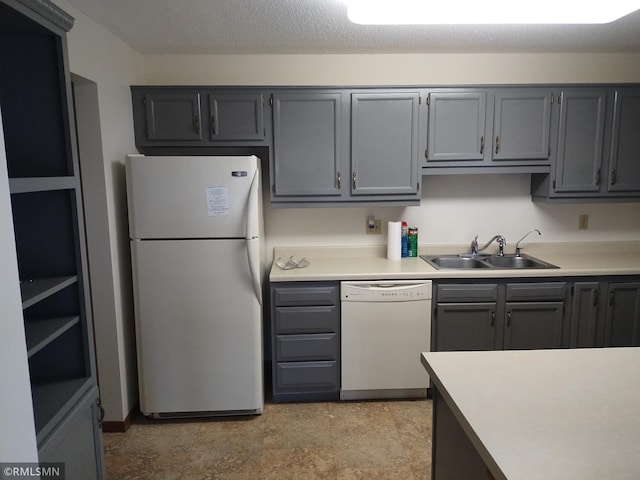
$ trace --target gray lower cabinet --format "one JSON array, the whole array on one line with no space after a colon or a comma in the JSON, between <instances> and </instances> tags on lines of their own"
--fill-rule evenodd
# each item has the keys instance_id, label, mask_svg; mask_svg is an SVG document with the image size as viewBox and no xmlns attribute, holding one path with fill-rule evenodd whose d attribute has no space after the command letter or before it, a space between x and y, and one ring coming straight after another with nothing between
<instances>
[{"instance_id":1,"label":"gray lower cabinet","mask_svg":"<svg viewBox=\"0 0 640 480\"><path fill-rule=\"evenodd\" d=\"M268 133L264 118L264 96L262 92L254 89L232 88L214 88L171 86L131 86L136 146L142 154L155 147L200 147L262 145L267 143Z\"/></svg>"},{"instance_id":2,"label":"gray lower cabinet","mask_svg":"<svg viewBox=\"0 0 640 480\"><path fill-rule=\"evenodd\" d=\"M555 97L551 88L522 88L500 89L483 88L479 89L450 89L429 92L429 120L427 132L427 145L423 174L501 172L548 172L552 153L551 136L553 117L552 104Z\"/></svg>"},{"instance_id":3,"label":"gray lower cabinet","mask_svg":"<svg viewBox=\"0 0 640 480\"><path fill-rule=\"evenodd\" d=\"M570 347L575 348L591 348L604 346L604 314L602 297L599 293L607 286L598 281L578 281L573 285L572 290L571 335Z\"/></svg>"},{"instance_id":4,"label":"gray lower cabinet","mask_svg":"<svg viewBox=\"0 0 640 480\"><path fill-rule=\"evenodd\" d=\"M436 285L435 294L436 299L433 323L433 333L434 343L431 347L436 351L561 348L569 345L569 327L566 302L567 283L554 281L513 283L502 281L498 283L440 283Z\"/></svg>"},{"instance_id":5,"label":"gray lower cabinet","mask_svg":"<svg viewBox=\"0 0 640 480\"><path fill-rule=\"evenodd\" d=\"M637 133L640 129L640 92L635 88L606 88L575 87L564 89L561 94L557 154L554 167L549 175L533 175L531 192L535 200L564 199L631 199L640 197L640 164L638 153L640 146L640 138Z\"/></svg>"},{"instance_id":6,"label":"gray lower cabinet","mask_svg":"<svg viewBox=\"0 0 640 480\"><path fill-rule=\"evenodd\" d=\"M100 412L96 405L97 389L93 389L85 395L74 409L61 423L60 427L45 441L39 452L39 462L64 464L64 480L85 480L93 476L93 472L102 471L102 455L97 453L102 451L101 437L94 435L94 425L100 421Z\"/></svg>"},{"instance_id":7,"label":"gray lower cabinet","mask_svg":"<svg viewBox=\"0 0 640 480\"><path fill-rule=\"evenodd\" d=\"M339 396L340 382L340 319L339 282L287 282L271 284L272 371L273 400L277 402L300 401L338 400Z\"/></svg>"},{"instance_id":8,"label":"gray lower cabinet","mask_svg":"<svg viewBox=\"0 0 640 480\"><path fill-rule=\"evenodd\" d=\"M607 304L604 341L605 346L612 347L640 346L640 282L609 282L607 286Z\"/></svg>"}]
</instances>

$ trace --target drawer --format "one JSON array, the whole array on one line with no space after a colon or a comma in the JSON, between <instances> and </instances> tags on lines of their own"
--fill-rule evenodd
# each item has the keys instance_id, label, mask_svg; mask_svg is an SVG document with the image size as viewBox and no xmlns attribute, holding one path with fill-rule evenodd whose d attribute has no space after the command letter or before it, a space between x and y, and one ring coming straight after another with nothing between
<instances>
[{"instance_id":1,"label":"drawer","mask_svg":"<svg viewBox=\"0 0 640 480\"><path fill-rule=\"evenodd\" d=\"M472 302L497 301L498 284L437 284L437 302Z\"/></svg>"},{"instance_id":2,"label":"drawer","mask_svg":"<svg viewBox=\"0 0 640 480\"><path fill-rule=\"evenodd\" d=\"M339 301L339 286L334 283L326 283L324 284L315 282L311 284L274 286L273 290L274 294L274 306L312 306L337 305Z\"/></svg>"},{"instance_id":3,"label":"drawer","mask_svg":"<svg viewBox=\"0 0 640 480\"><path fill-rule=\"evenodd\" d=\"M335 361L319 361L317 362L305 362L277 363L276 367L275 382L275 389L279 391L334 391L339 390L339 364Z\"/></svg>"},{"instance_id":4,"label":"drawer","mask_svg":"<svg viewBox=\"0 0 640 480\"><path fill-rule=\"evenodd\" d=\"M339 344L336 332L327 334L291 335L278 335L276 338L276 362L301 361L337 360L338 356L338 352Z\"/></svg>"},{"instance_id":5,"label":"drawer","mask_svg":"<svg viewBox=\"0 0 640 480\"><path fill-rule=\"evenodd\" d=\"M506 284L506 301L541 301L564 300L566 296L566 282L541 282L537 283Z\"/></svg>"},{"instance_id":6,"label":"drawer","mask_svg":"<svg viewBox=\"0 0 640 480\"><path fill-rule=\"evenodd\" d=\"M337 333L339 328L339 321L340 315L338 306L310 306L308 307L275 307L275 323L274 328L276 334L323 333Z\"/></svg>"}]
</instances>

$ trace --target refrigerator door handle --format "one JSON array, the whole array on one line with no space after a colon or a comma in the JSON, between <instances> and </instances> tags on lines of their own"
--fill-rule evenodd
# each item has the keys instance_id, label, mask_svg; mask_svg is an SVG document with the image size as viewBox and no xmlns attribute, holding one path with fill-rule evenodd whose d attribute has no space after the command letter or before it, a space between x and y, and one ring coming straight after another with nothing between
<instances>
[{"instance_id":1,"label":"refrigerator door handle","mask_svg":"<svg viewBox=\"0 0 640 480\"><path fill-rule=\"evenodd\" d=\"M262 304L261 280L259 276L260 268L259 217L258 209L260 204L258 196L259 194L259 183L260 179L259 170L255 170L249 192L248 204L246 220L246 242L248 262L253 288L257 299L260 305Z\"/></svg>"},{"instance_id":2,"label":"refrigerator door handle","mask_svg":"<svg viewBox=\"0 0 640 480\"><path fill-rule=\"evenodd\" d=\"M246 219L246 239L249 240L255 239L259 237L259 214L258 210L260 205L258 196L259 194L259 180L260 182L259 170L256 169L253 176L249 191L247 212Z\"/></svg>"},{"instance_id":3,"label":"refrigerator door handle","mask_svg":"<svg viewBox=\"0 0 640 480\"><path fill-rule=\"evenodd\" d=\"M260 259L259 250L260 246L258 237L254 239L247 239L246 242L248 261L249 270L254 291L259 304L262 305L261 281L259 277L260 267L259 263Z\"/></svg>"}]
</instances>

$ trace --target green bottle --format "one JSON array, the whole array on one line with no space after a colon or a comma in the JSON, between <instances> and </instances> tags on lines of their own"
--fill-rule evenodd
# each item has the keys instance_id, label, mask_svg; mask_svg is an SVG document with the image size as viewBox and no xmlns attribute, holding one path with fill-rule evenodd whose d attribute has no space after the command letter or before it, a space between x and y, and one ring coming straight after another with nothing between
<instances>
[{"instance_id":1,"label":"green bottle","mask_svg":"<svg viewBox=\"0 0 640 480\"><path fill-rule=\"evenodd\" d=\"M418 257L418 227L409 227L408 234L408 257Z\"/></svg>"}]
</instances>

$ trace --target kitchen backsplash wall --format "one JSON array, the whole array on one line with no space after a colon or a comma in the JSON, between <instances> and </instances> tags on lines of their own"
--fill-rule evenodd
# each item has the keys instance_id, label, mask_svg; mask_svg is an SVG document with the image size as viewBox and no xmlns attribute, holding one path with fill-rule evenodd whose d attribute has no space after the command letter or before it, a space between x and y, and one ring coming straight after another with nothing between
<instances>
[{"instance_id":1,"label":"kitchen backsplash wall","mask_svg":"<svg viewBox=\"0 0 640 480\"><path fill-rule=\"evenodd\" d=\"M456 175L423 177L421 205L414 207L379 207L274 209L267 202L265 210L265 223L268 253L274 246L347 245L386 245L386 225L388 221L406 220L410 226L419 227L419 244L467 244L478 233L480 243L496 234L503 234L508 241L507 252L514 248L516 241L532 228L538 228L543 235L530 241L543 242L636 241L640 240L640 203L621 203L551 204L532 202L529 192L530 175ZM366 218L372 214L383 222L382 235L365 235ZM582 214L589 215L588 230L578 230L578 217Z\"/></svg>"}]
</instances>

